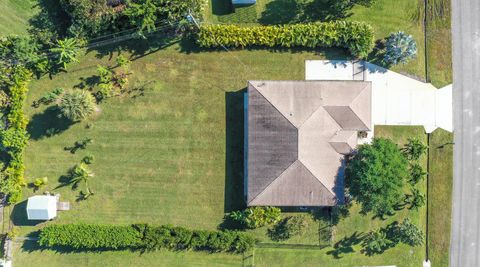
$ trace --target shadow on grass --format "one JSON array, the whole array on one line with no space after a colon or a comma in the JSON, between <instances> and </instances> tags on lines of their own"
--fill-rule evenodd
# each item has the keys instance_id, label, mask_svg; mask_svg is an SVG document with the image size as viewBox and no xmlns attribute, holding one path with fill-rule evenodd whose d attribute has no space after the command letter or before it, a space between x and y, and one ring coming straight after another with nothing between
<instances>
[{"instance_id":1,"label":"shadow on grass","mask_svg":"<svg viewBox=\"0 0 480 267\"><path fill-rule=\"evenodd\" d=\"M225 92L226 118L226 134L225 183L225 194L224 209L225 213L245 208L244 193L244 120L244 95L246 88L235 92ZM229 222L225 221L226 226L228 226Z\"/></svg>"},{"instance_id":2,"label":"shadow on grass","mask_svg":"<svg viewBox=\"0 0 480 267\"><path fill-rule=\"evenodd\" d=\"M335 259L339 259L342 258L342 254L346 254L355 252L354 248L353 247L361 243L365 235L356 231L350 236L347 236L337 242L334 246L334 250L328 251L327 253L328 255L332 255Z\"/></svg>"},{"instance_id":3,"label":"shadow on grass","mask_svg":"<svg viewBox=\"0 0 480 267\"><path fill-rule=\"evenodd\" d=\"M115 55L118 56L123 52L127 52L131 54L129 60L133 61L168 47L174 44L179 42L181 38L178 35L165 33L159 33L157 34L151 34L148 38L144 39L139 38L126 41L121 41L107 45L99 47L94 47L87 50L87 54L91 52L96 52L97 54L95 56L100 59L108 56L109 60L112 60Z\"/></svg>"},{"instance_id":4,"label":"shadow on grass","mask_svg":"<svg viewBox=\"0 0 480 267\"><path fill-rule=\"evenodd\" d=\"M259 20L260 23L265 25L282 24L286 24L291 23L298 22L301 11L301 6L297 0L284 0L280 1L275 1L269 2L266 6L265 10L263 11Z\"/></svg>"},{"instance_id":5,"label":"shadow on grass","mask_svg":"<svg viewBox=\"0 0 480 267\"><path fill-rule=\"evenodd\" d=\"M231 0L211 0L212 8L212 13L215 15L225 15L233 13L235 10Z\"/></svg>"},{"instance_id":6,"label":"shadow on grass","mask_svg":"<svg viewBox=\"0 0 480 267\"><path fill-rule=\"evenodd\" d=\"M31 139L38 140L44 137L49 137L54 135L59 134L68 129L73 123L69 120L62 117L59 117L59 113L57 107L48 107L44 112L35 114L31 119L27 127L27 130L29 134Z\"/></svg>"},{"instance_id":7,"label":"shadow on grass","mask_svg":"<svg viewBox=\"0 0 480 267\"><path fill-rule=\"evenodd\" d=\"M27 208L27 200L26 200L19 203L14 206L12 211L11 218L12 221L15 226L35 226L44 222L46 221L34 220L28 220L26 208Z\"/></svg>"}]
</instances>

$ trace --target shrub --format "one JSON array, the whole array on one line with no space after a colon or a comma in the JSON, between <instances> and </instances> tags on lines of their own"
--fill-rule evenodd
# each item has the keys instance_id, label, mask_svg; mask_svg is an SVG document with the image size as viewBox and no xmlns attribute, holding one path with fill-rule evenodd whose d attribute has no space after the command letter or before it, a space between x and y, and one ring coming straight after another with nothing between
<instances>
[{"instance_id":1,"label":"shrub","mask_svg":"<svg viewBox=\"0 0 480 267\"><path fill-rule=\"evenodd\" d=\"M403 188L406 177L408 177L408 161L402 153L397 145L390 140L382 138L374 138L371 144L367 144L359 146L358 151L348 163L346 169L346 182L350 195L362 204L362 212L367 212L372 211L381 216L389 214L393 211L394 207L403 196Z\"/></svg>"},{"instance_id":2,"label":"shrub","mask_svg":"<svg viewBox=\"0 0 480 267\"><path fill-rule=\"evenodd\" d=\"M290 216L284 219L278 223L271 229L269 229L269 234L272 240L277 241L286 240L294 236L300 235L304 233L306 227L308 227L308 223L307 218L303 215L296 216Z\"/></svg>"},{"instance_id":3,"label":"shrub","mask_svg":"<svg viewBox=\"0 0 480 267\"><path fill-rule=\"evenodd\" d=\"M197 35L197 43L202 47L246 47L253 46L276 47L306 47L310 48L325 47L340 47L347 48L353 56L362 58L367 56L373 47L373 40L374 36L372 27L365 23L357 22L336 21L334 22L299 24L243 27L235 25L202 25Z\"/></svg>"},{"instance_id":4,"label":"shrub","mask_svg":"<svg viewBox=\"0 0 480 267\"><path fill-rule=\"evenodd\" d=\"M82 159L82 161L83 163L88 164L92 164L94 161L94 156L92 155L88 155L86 156Z\"/></svg>"},{"instance_id":5,"label":"shrub","mask_svg":"<svg viewBox=\"0 0 480 267\"><path fill-rule=\"evenodd\" d=\"M407 218L401 223L395 222L391 224L387 227L387 235L389 239L393 242L397 243L401 242L408 245L413 246L418 246L424 243L424 235L422 231L414 224Z\"/></svg>"},{"instance_id":6,"label":"shrub","mask_svg":"<svg viewBox=\"0 0 480 267\"><path fill-rule=\"evenodd\" d=\"M47 177L44 177L40 178L36 178L33 183L33 185L37 188L39 188L47 184L48 183L48 179Z\"/></svg>"},{"instance_id":7,"label":"shrub","mask_svg":"<svg viewBox=\"0 0 480 267\"><path fill-rule=\"evenodd\" d=\"M376 254L380 254L382 253L392 245L392 243L387 237L384 231L375 231L373 232L369 232L362 242L363 250L365 254L370 256Z\"/></svg>"},{"instance_id":8,"label":"shrub","mask_svg":"<svg viewBox=\"0 0 480 267\"><path fill-rule=\"evenodd\" d=\"M410 164L409 173L410 171L410 178L409 182L412 186L416 184L420 181L423 180L426 174L421 165L417 163L412 163L414 164Z\"/></svg>"},{"instance_id":9,"label":"shrub","mask_svg":"<svg viewBox=\"0 0 480 267\"><path fill-rule=\"evenodd\" d=\"M281 209L274 207L250 207L242 211L237 211L233 212L228 216L235 221L239 222L248 228L253 229L272 224L277 223L280 219Z\"/></svg>"},{"instance_id":10,"label":"shrub","mask_svg":"<svg viewBox=\"0 0 480 267\"><path fill-rule=\"evenodd\" d=\"M142 237L140 232L131 226L95 225L97 224L65 224L63 225L57 224L48 225L40 230L39 241L38 241L41 246L50 247L56 247L58 246L77 249L108 249L112 250L133 248L131 249L139 248L142 244Z\"/></svg>"},{"instance_id":11,"label":"shrub","mask_svg":"<svg viewBox=\"0 0 480 267\"><path fill-rule=\"evenodd\" d=\"M407 144L406 143L403 149L403 150L406 156L409 160L419 160L419 159L422 155L426 153L427 147L428 146L424 145L422 141L421 141L417 138L409 138Z\"/></svg>"},{"instance_id":12,"label":"shrub","mask_svg":"<svg viewBox=\"0 0 480 267\"><path fill-rule=\"evenodd\" d=\"M418 209L426 204L426 200L425 195L420 192L417 188L412 188L412 193L411 195L407 195L406 202L409 203L410 203L410 205L409 209L411 209L418 210Z\"/></svg>"},{"instance_id":13,"label":"shrub","mask_svg":"<svg viewBox=\"0 0 480 267\"><path fill-rule=\"evenodd\" d=\"M386 43L386 48L384 58L384 62L388 65L395 65L399 63L405 63L416 55L417 51L416 43L412 36L408 35L403 32L399 31L400 32L393 33L387 38Z\"/></svg>"},{"instance_id":14,"label":"shrub","mask_svg":"<svg viewBox=\"0 0 480 267\"><path fill-rule=\"evenodd\" d=\"M60 246L68 248L87 250L96 250L100 249L115 250L123 249L144 250L148 251L161 249L180 250L192 249L197 250L207 250L213 252L229 252L242 253L250 250L254 247L256 240L246 233L231 231L203 231L191 230L181 227L176 227L168 225L158 226L150 226L146 224L140 224L125 226L105 225L83 224L66 224L64 225L48 225L40 230L39 244L46 247L55 247Z\"/></svg>"},{"instance_id":15,"label":"shrub","mask_svg":"<svg viewBox=\"0 0 480 267\"><path fill-rule=\"evenodd\" d=\"M94 112L96 107L95 102L93 96L89 92L81 90L72 90L66 92L60 99L58 106L62 116L72 121L77 121L85 119L89 116Z\"/></svg>"}]
</instances>

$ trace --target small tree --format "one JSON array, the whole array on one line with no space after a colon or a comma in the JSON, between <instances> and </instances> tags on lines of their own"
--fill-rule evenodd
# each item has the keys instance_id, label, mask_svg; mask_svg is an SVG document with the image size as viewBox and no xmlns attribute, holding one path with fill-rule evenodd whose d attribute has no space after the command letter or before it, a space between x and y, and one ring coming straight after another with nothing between
<instances>
[{"instance_id":1,"label":"small tree","mask_svg":"<svg viewBox=\"0 0 480 267\"><path fill-rule=\"evenodd\" d=\"M406 177L408 177L408 162L397 145L390 140L382 138L374 138L371 144L367 144L359 146L358 151L348 163L346 169L346 185L352 198L360 202L364 213L372 211L381 216L391 213L394 207L403 196L403 188Z\"/></svg>"},{"instance_id":2,"label":"small tree","mask_svg":"<svg viewBox=\"0 0 480 267\"><path fill-rule=\"evenodd\" d=\"M77 39L71 38L67 38L63 40L58 39L57 44L56 43L55 47L51 48L50 51L52 53L56 56L57 62L60 65L66 70L68 64L74 62L78 62L77 55L78 57L78 51L80 47L80 46L76 40Z\"/></svg>"},{"instance_id":3,"label":"small tree","mask_svg":"<svg viewBox=\"0 0 480 267\"><path fill-rule=\"evenodd\" d=\"M408 245L413 246L418 246L424 243L424 234L416 225L411 222L409 218L405 218L402 223L395 222L391 224L387 227L387 233L388 239L393 240L391 241L397 243L401 242Z\"/></svg>"},{"instance_id":4,"label":"small tree","mask_svg":"<svg viewBox=\"0 0 480 267\"><path fill-rule=\"evenodd\" d=\"M362 244L364 253L367 255L381 254L382 253L392 245L392 243L387 237L384 231L373 231L368 233L366 237L364 239Z\"/></svg>"},{"instance_id":5,"label":"small tree","mask_svg":"<svg viewBox=\"0 0 480 267\"><path fill-rule=\"evenodd\" d=\"M235 211L229 214L229 217L233 220L238 222L242 224L248 228L253 229L261 227L266 225L270 225L276 223L280 221L281 209L274 207L250 207L242 211Z\"/></svg>"},{"instance_id":6,"label":"small tree","mask_svg":"<svg viewBox=\"0 0 480 267\"><path fill-rule=\"evenodd\" d=\"M412 188L412 194L407 196L406 202L410 203L410 205L409 209L419 210L417 209L425 205L426 202L425 195L420 192L417 188Z\"/></svg>"},{"instance_id":7,"label":"small tree","mask_svg":"<svg viewBox=\"0 0 480 267\"><path fill-rule=\"evenodd\" d=\"M290 216L284 219L278 223L271 229L270 228L268 232L273 241L278 241L285 240L295 236L303 234L305 230L308 225L308 221L305 215L300 215L298 216Z\"/></svg>"},{"instance_id":8,"label":"small tree","mask_svg":"<svg viewBox=\"0 0 480 267\"><path fill-rule=\"evenodd\" d=\"M383 61L388 65L395 65L399 63L405 63L416 55L417 51L416 43L412 36L408 35L403 32L399 31L400 32L393 33L387 38L386 45L386 49Z\"/></svg>"},{"instance_id":9,"label":"small tree","mask_svg":"<svg viewBox=\"0 0 480 267\"><path fill-rule=\"evenodd\" d=\"M419 181L423 180L426 173L423 169L421 165L417 163L414 163L410 164L409 173L410 171L410 178L409 182L412 186L416 185Z\"/></svg>"},{"instance_id":10,"label":"small tree","mask_svg":"<svg viewBox=\"0 0 480 267\"><path fill-rule=\"evenodd\" d=\"M40 188L48 183L48 179L47 177L44 177L40 178L36 178L33 183L34 186L36 190L40 189Z\"/></svg>"},{"instance_id":11,"label":"small tree","mask_svg":"<svg viewBox=\"0 0 480 267\"><path fill-rule=\"evenodd\" d=\"M96 107L94 98L89 92L81 90L73 90L65 92L59 100L58 106L63 117L64 117L72 121L77 121L85 119L89 116L94 112Z\"/></svg>"},{"instance_id":12,"label":"small tree","mask_svg":"<svg viewBox=\"0 0 480 267\"><path fill-rule=\"evenodd\" d=\"M84 163L82 163L75 165L70 171L70 182L73 186L75 189L82 182L85 186L86 192L81 191L82 198L85 199L92 195L93 195L93 193L90 189L88 185L89 180L93 175Z\"/></svg>"},{"instance_id":13,"label":"small tree","mask_svg":"<svg viewBox=\"0 0 480 267\"><path fill-rule=\"evenodd\" d=\"M426 153L427 147L424 143L417 138L409 138L407 143L404 147L403 150L406 156L409 160L418 160L422 155Z\"/></svg>"}]
</instances>

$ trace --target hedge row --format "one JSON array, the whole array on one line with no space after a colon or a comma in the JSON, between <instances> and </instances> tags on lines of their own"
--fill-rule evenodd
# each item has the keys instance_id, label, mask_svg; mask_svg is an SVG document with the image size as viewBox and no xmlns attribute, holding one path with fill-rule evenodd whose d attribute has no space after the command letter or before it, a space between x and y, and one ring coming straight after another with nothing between
<instances>
[{"instance_id":1,"label":"hedge row","mask_svg":"<svg viewBox=\"0 0 480 267\"><path fill-rule=\"evenodd\" d=\"M49 225L40 230L39 245L47 247L64 247L83 250L93 250L97 249L112 250L126 249L150 251L159 249L180 250L205 250L213 252L229 252L240 253L251 250L255 244L255 239L245 233L233 231L211 231L191 230L181 227L176 227L168 225L160 226L152 226L145 224L138 224L123 226L86 224L66 224L62 225Z\"/></svg>"},{"instance_id":2,"label":"hedge row","mask_svg":"<svg viewBox=\"0 0 480 267\"><path fill-rule=\"evenodd\" d=\"M22 196L22 188L25 184L24 175L24 153L28 140L28 134L26 128L28 121L24 115L23 108L26 99L27 87L31 77L31 72L21 65L10 67L0 67L0 90L6 93L7 98L2 107L6 116L6 123L0 131L0 141L1 150L9 156L5 164L5 170L1 170L4 178L0 182L0 192L8 196L8 202L11 204L18 202Z\"/></svg>"},{"instance_id":3,"label":"hedge row","mask_svg":"<svg viewBox=\"0 0 480 267\"><path fill-rule=\"evenodd\" d=\"M235 25L220 24L214 25L202 25L197 35L197 42L200 46L209 48L222 46L233 47L263 46L270 47L307 47L311 48L320 47L341 47L346 48L356 57L366 57L373 48L374 40L374 34L373 29L370 25L360 22L337 21L333 22L300 24L243 27Z\"/></svg>"}]
</instances>

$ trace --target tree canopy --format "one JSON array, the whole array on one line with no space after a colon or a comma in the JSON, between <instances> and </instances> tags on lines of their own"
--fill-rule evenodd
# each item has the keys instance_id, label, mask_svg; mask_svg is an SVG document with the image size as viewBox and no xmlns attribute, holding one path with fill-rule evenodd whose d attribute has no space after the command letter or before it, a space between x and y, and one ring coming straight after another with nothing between
<instances>
[{"instance_id":1,"label":"tree canopy","mask_svg":"<svg viewBox=\"0 0 480 267\"><path fill-rule=\"evenodd\" d=\"M391 213L394 207L403 196L403 187L408 176L408 162L398 146L390 140L382 138L374 138L371 144L365 144L360 146L357 153L351 158L346 168L346 185L351 196L362 205L362 212L366 213L371 211L380 216Z\"/></svg>"}]
</instances>

